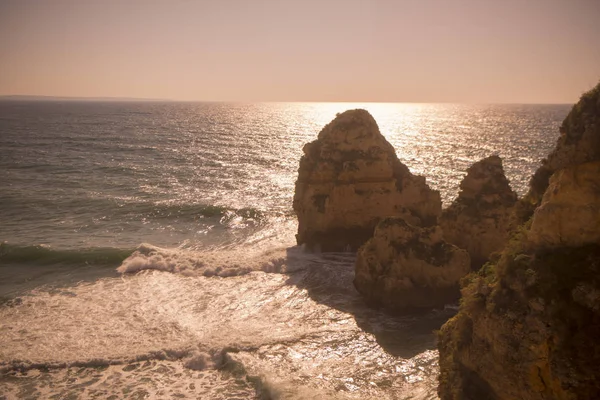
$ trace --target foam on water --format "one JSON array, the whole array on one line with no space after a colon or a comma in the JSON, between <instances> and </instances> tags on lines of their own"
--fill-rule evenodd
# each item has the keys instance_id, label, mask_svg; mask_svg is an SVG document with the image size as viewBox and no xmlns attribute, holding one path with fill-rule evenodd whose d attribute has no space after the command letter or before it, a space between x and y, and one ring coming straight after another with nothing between
<instances>
[{"instance_id":1,"label":"foam on water","mask_svg":"<svg viewBox=\"0 0 600 400\"><path fill-rule=\"evenodd\" d=\"M403 162L441 193L444 205L452 201L469 164L495 153L503 157L505 169L515 191L524 194L529 177L554 144L568 106L415 104L199 104L23 103L0 103L0 168L4 172L0 201L0 241L10 241L0 246L0 398L100 398L313 399L317 398L436 399L437 357L433 332L453 313L453 308L414 317L392 317L367 308L352 286L354 256L347 254L311 254L293 246L296 221L291 208L295 178L302 149L336 113L351 108L367 107Z\"/></svg>"},{"instance_id":2,"label":"foam on water","mask_svg":"<svg viewBox=\"0 0 600 400\"><path fill-rule=\"evenodd\" d=\"M244 400L258 398L255 386L248 382L233 375L217 370L208 370L198 371L184 367L180 361L147 360L123 365L113 365L91 368L69 368L54 370L32 370L7 374L0 386L3 395L10 399L49 399L56 398L63 399L92 398L116 400L125 398L136 399L192 398L223 400Z\"/></svg>"},{"instance_id":3,"label":"foam on water","mask_svg":"<svg viewBox=\"0 0 600 400\"><path fill-rule=\"evenodd\" d=\"M141 244L116 270L121 273L134 273L144 270L156 270L182 274L188 276L216 276L225 277L243 275L254 271L275 272L293 272L304 267L310 263L323 263L322 258L317 254L305 252L302 247L287 247L275 248L265 252L256 254L255 249L246 247L215 251L195 251L179 249L167 249L147 244Z\"/></svg>"},{"instance_id":4,"label":"foam on water","mask_svg":"<svg viewBox=\"0 0 600 400\"><path fill-rule=\"evenodd\" d=\"M144 261L158 268L77 285L68 289L51 291L35 290L19 298L21 302L0 308L0 340L4 345L0 350L0 389L9 393L21 393L29 382L56 382L54 386L38 384L32 390L45 396L63 393L116 395L123 387L132 392L142 378L147 382L140 390L160 397L169 378L156 372L178 370L177 387L204 398L225 398L218 393L225 387L270 398L401 398L423 393L419 398L434 398L436 358L432 328L448 316L434 313L424 318L392 317L367 308L352 288L354 255L342 253L321 256L307 253L297 247L278 249L251 257L229 255L226 262L202 254L181 252L143 245L123 265L127 267L144 255L163 261ZM206 277L205 272L220 266L225 270L244 271L244 275L228 273ZM169 264L167 258L178 260L171 265L190 263L183 271L161 267ZM200 389L202 378L223 383ZM108 383L118 379L121 386L117 389ZM72 385L67 385L66 376L72 376ZM137 375L127 374L136 369Z\"/></svg>"}]
</instances>

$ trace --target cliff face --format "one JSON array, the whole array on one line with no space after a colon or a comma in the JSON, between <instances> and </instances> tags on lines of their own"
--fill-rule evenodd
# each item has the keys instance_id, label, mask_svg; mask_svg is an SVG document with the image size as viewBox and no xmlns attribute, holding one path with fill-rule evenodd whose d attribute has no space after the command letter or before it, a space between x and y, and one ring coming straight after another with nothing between
<instances>
[{"instance_id":1,"label":"cliff face","mask_svg":"<svg viewBox=\"0 0 600 400\"><path fill-rule=\"evenodd\" d=\"M532 220L531 228L528 234L529 241L536 248L551 248L563 246L576 247L591 243L600 243L600 162L589 162L584 164L575 165L558 171L550 178L549 186L542 198L540 206L535 210Z\"/></svg>"},{"instance_id":2,"label":"cliff face","mask_svg":"<svg viewBox=\"0 0 600 400\"><path fill-rule=\"evenodd\" d=\"M296 184L293 206L299 221L297 240L298 244L306 244L311 247L318 246L325 251L340 251L349 247L355 250L372 236L377 223L385 216L402 216L414 225L425 226L435 223L441 211L441 202L439 192L430 189L425 182L425 178L411 174L407 167L399 161L391 144L386 141L372 116L366 110L351 110L340 114L320 132L316 141L306 144L303 150L304 154L300 161L299 174Z\"/></svg>"},{"instance_id":3,"label":"cliff face","mask_svg":"<svg viewBox=\"0 0 600 400\"><path fill-rule=\"evenodd\" d=\"M366 302L375 306L381 306L394 311L407 311L440 307L457 299L459 294L458 281L470 271L470 260L467 252L444 241L440 227L421 228L413 226L400 217L391 217L385 219L377 225L374 236L358 251L354 284L357 289L365 298Z\"/></svg>"},{"instance_id":4,"label":"cliff face","mask_svg":"<svg viewBox=\"0 0 600 400\"><path fill-rule=\"evenodd\" d=\"M439 335L440 373L439 395L443 399L600 399L600 348L597 343L600 331L600 85L583 96L565 120L557 146L534 177L526 200L531 208L528 218L524 212L520 217L528 220L513 236L499 258L464 279L459 313L444 325Z\"/></svg>"},{"instance_id":5,"label":"cliff face","mask_svg":"<svg viewBox=\"0 0 600 400\"><path fill-rule=\"evenodd\" d=\"M600 84L593 89L583 95L580 100L572 109L561 125L556 147L542 163L541 167L535 172L530 182L530 190L522 200L518 202L515 225L521 224L527 221L531 216L536 207L540 205L541 199L549 184L549 178L554 172L567 167L600 159Z\"/></svg>"},{"instance_id":6,"label":"cliff face","mask_svg":"<svg viewBox=\"0 0 600 400\"><path fill-rule=\"evenodd\" d=\"M490 156L472 165L467 171L467 175L460 184L460 192L457 198L447 209L443 210L440 220L440 225L444 232L444 238L449 242L468 251L474 268L478 268L487 261L491 253L501 250L507 242L509 231L510 218L517 199L515 192L511 188L503 170L502 161L499 156Z\"/></svg>"}]
</instances>

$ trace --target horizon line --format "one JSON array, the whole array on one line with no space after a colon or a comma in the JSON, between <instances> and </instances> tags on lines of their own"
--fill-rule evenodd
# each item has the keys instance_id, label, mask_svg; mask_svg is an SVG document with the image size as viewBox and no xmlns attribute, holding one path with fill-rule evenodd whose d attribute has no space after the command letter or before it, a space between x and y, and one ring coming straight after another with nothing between
<instances>
[{"instance_id":1,"label":"horizon line","mask_svg":"<svg viewBox=\"0 0 600 400\"><path fill-rule=\"evenodd\" d=\"M69 96L37 95L10 94L8 95L0 95L0 100L45 101L86 101L91 102L95 101L114 102L154 102L177 103L236 103L241 104L274 103L320 103L343 104L363 104L367 103L378 104L461 104L484 105L562 105L575 104L576 101L572 102L492 102L486 101L482 102L462 101L377 101L369 100L357 101L353 100L337 101L328 100L324 101L314 100L187 100L160 98L126 97L100 96Z\"/></svg>"}]
</instances>

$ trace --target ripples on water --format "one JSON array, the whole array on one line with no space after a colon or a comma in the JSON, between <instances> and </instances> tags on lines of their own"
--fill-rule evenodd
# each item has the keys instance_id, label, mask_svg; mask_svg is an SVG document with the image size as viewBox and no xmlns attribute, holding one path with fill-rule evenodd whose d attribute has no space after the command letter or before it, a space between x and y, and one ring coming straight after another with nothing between
<instances>
[{"instance_id":1,"label":"ripples on water","mask_svg":"<svg viewBox=\"0 0 600 400\"><path fill-rule=\"evenodd\" d=\"M402 160L415 173L426 176L430 185L441 191L446 205L455 197L467 166L488 155L500 154L513 188L523 195L528 178L554 144L568 106L484 106L413 104L302 104L0 103L0 170L3 175L0 206L0 252L0 395L9 398L154 398L177 397L214 399L279 398L313 398L436 399L437 354L432 332L451 314L451 309L414 317L394 317L366 308L352 286L354 258L351 254L310 255L293 246L296 223L290 206L301 150L337 112L359 107L368 108Z\"/></svg>"},{"instance_id":2,"label":"ripples on water","mask_svg":"<svg viewBox=\"0 0 600 400\"><path fill-rule=\"evenodd\" d=\"M430 184L440 190L446 205L457 195L459 181L470 164L490 154L501 154L512 186L522 195L530 175L555 143L560 122L568 110L567 106L483 106L420 104L327 104L312 103L258 104L193 103L185 104L47 103L0 103L0 167L4 176L0 203L4 211L0 217L0 239L22 244L48 244L59 248L107 247L132 248L144 241L166 246L177 246L187 240L200 247L207 243L243 242L249 233L264 226L266 218L292 216L291 203L298 165L304 144L315 139L321 128L339 112L350 108L365 107L374 115L382 132L395 147L400 158L415 173L426 176Z\"/></svg>"}]
</instances>

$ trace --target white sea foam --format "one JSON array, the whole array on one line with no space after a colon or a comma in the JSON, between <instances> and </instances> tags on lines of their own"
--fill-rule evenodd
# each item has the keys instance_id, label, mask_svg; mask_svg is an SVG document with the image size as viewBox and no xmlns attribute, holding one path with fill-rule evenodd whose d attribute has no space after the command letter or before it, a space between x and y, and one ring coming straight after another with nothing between
<instances>
[{"instance_id":1,"label":"white sea foam","mask_svg":"<svg viewBox=\"0 0 600 400\"><path fill-rule=\"evenodd\" d=\"M269 250L261 253L253 252L247 248L240 248L233 250L207 251L202 252L179 249L167 249L143 243L116 270L121 273L134 273L144 270L157 270L181 274L185 276L217 276L224 277L244 275L254 271L259 271L277 273L289 273L304 268L309 262L323 262L317 254L305 252L302 247L282 247Z\"/></svg>"},{"instance_id":2,"label":"white sea foam","mask_svg":"<svg viewBox=\"0 0 600 400\"><path fill-rule=\"evenodd\" d=\"M366 308L352 286L353 257L345 254L319 256L291 246L296 228L291 206L301 149L339 110L340 105L287 104L243 106L178 104L154 105L140 113L140 105L78 105L66 113L63 105L11 109L19 118L0 128L0 137L11 146L0 146L0 159L19 160L19 172L6 177L9 189L4 197L0 238L31 245L42 238L53 249L13 248L10 254L19 272L7 287L20 281L60 285L58 289L40 288L0 305L0 370L0 398L204 398L213 400L262 398L281 399L330 398L390 399L432 399L436 397L437 361L432 330L440 327L423 315L418 319L396 319ZM448 205L454 198L466 168L475 161L500 150L509 179L517 192L525 193L530 175L555 144L554 135L569 107L544 106L366 105L373 114L385 135L414 173L424 175ZM187 250L142 245L118 267L123 276L107 278L102 266L121 262L121 251L61 251L84 248L130 249L144 241L174 247L186 241ZM40 130L39 112L49 119L40 134L22 135ZM58 265L70 279L47 270ZM170 126L175 115L179 129L155 129ZM71 144L63 146L51 137L62 137ZM85 276L86 283L74 284L73 277Z\"/></svg>"},{"instance_id":3,"label":"white sea foam","mask_svg":"<svg viewBox=\"0 0 600 400\"><path fill-rule=\"evenodd\" d=\"M199 364L196 358L203 354L192 349L166 349L148 352L132 356L116 357L101 357L77 360L62 361L58 360L39 361L23 360L18 359L7 361L0 361L0 373L5 373L11 371L20 371L22 372L34 369L41 369L45 370L50 369L79 368L96 368L114 365L124 365L151 360L166 361L174 361L183 359L186 363L191 360L190 369L194 366ZM214 363L206 365L214 366Z\"/></svg>"},{"instance_id":4,"label":"white sea foam","mask_svg":"<svg viewBox=\"0 0 600 400\"><path fill-rule=\"evenodd\" d=\"M223 254L159 248L144 244L130 259L154 269L104 279L50 292L40 289L23 296L19 304L0 308L0 361L0 391L16 396L47 398L58 394L85 397L129 396L163 398L176 394L213 399L249 398L301 399L316 398L404 398L418 389L427 394L411 398L430 398L435 389L437 352L429 350L433 344L432 328L415 326L412 319L397 320L366 308L352 287L354 255L343 253L322 255L307 253L301 247L283 248L257 252L227 251ZM227 274L242 267L253 272L227 278L203 276L206 271L215 271L219 266ZM389 347L392 330L405 354L392 356L383 346ZM21 375L19 384L2 375ZM130 392L122 394L112 388L127 388ZM294 273L264 273L263 270Z\"/></svg>"}]
</instances>

